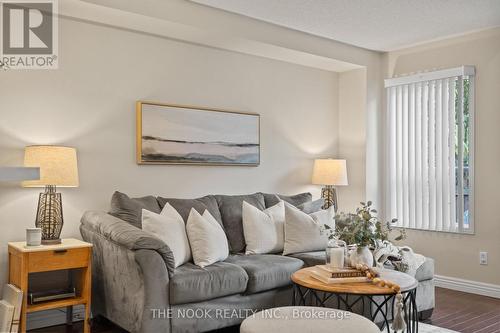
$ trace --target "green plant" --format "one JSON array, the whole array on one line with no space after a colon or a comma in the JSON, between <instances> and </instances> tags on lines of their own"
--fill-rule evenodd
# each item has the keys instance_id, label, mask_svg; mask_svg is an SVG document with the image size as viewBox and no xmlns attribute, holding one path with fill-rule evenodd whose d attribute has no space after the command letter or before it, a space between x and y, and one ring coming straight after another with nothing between
<instances>
[{"instance_id":1,"label":"green plant","mask_svg":"<svg viewBox=\"0 0 500 333\"><path fill-rule=\"evenodd\" d=\"M343 213L337 214L335 218L336 226L334 231L329 225L324 225L324 229L328 235L328 239L340 239L351 245L356 245L360 247L369 246L377 247L377 241L383 241L388 240L390 235L393 230L393 226L398 220L393 218L390 222L382 222L376 215L377 211L371 207L372 202L368 201L367 203L361 202L361 207L356 208L356 213ZM406 238L406 231L400 228L399 235L394 239L398 241Z\"/></svg>"}]
</instances>

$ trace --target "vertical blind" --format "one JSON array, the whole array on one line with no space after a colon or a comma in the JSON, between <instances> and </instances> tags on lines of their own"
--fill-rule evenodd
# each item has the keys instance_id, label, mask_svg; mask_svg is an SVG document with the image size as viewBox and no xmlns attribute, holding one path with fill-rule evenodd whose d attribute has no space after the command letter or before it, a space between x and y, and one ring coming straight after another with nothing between
<instances>
[{"instance_id":1,"label":"vertical blind","mask_svg":"<svg viewBox=\"0 0 500 333\"><path fill-rule=\"evenodd\" d=\"M472 196L472 169L473 99L474 67L463 66L458 68L429 72L385 80L387 99L387 171L386 200L388 217L397 217L399 227L429 230L456 232L469 232L473 231L472 218L473 201Z\"/></svg>"}]
</instances>

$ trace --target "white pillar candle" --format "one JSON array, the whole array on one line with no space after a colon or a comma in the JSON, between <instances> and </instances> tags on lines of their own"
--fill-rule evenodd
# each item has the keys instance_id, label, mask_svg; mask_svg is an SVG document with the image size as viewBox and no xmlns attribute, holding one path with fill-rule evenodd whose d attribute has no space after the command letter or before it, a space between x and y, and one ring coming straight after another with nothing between
<instances>
[{"instance_id":1,"label":"white pillar candle","mask_svg":"<svg viewBox=\"0 0 500 333\"><path fill-rule=\"evenodd\" d=\"M41 244L41 239L42 235L41 228L29 228L27 229L26 230L26 245L29 246L40 246Z\"/></svg>"},{"instance_id":2,"label":"white pillar candle","mask_svg":"<svg viewBox=\"0 0 500 333\"><path fill-rule=\"evenodd\" d=\"M344 266L344 248L340 247L336 247L338 248L330 248L330 266L333 268L343 268Z\"/></svg>"}]
</instances>

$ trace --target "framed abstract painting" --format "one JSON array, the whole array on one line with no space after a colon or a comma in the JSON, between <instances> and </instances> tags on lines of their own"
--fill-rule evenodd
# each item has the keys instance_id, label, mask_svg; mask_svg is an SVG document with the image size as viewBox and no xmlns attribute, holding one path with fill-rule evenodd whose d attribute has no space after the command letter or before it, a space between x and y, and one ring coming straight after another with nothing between
<instances>
[{"instance_id":1,"label":"framed abstract painting","mask_svg":"<svg viewBox=\"0 0 500 333\"><path fill-rule=\"evenodd\" d=\"M187 106L140 101L136 103L137 129L137 164L181 164L204 165L225 165L258 166L260 162L260 116L257 114L214 109L201 107Z\"/></svg>"}]
</instances>

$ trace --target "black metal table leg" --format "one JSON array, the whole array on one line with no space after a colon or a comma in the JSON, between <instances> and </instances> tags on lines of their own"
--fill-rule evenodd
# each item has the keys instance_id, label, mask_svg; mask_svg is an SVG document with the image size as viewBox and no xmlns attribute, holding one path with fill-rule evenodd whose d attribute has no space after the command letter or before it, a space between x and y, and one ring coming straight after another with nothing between
<instances>
[{"instance_id":1,"label":"black metal table leg","mask_svg":"<svg viewBox=\"0 0 500 333\"><path fill-rule=\"evenodd\" d=\"M309 296L311 305L314 304L321 307L326 307L326 302L332 297L337 297L337 308L340 309L341 305L345 306L347 311L352 312L355 305L360 301L362 305L362 311L361 315L364 315L365 305L365 301L368 301L371 320L375 322L379 313L383 319L381 330L388 333L392 333L391 323L394 319L395 294L371 295L358 295L354 301L350 302L348 297L352 294L344 293L328 293L323 291L311 289L294 284L292 293L293 293L292 305L304 306L308 304L307 299ZM416 288L403 293L403 315L407 324L406 333L418 333L418 311L416 303ZM379 304L375 299L377 297L383 297L383 301ZM371 306L374 305L375 309ZM320 292L323 294L318 294Z\"/></svg>"}]
</instances>

